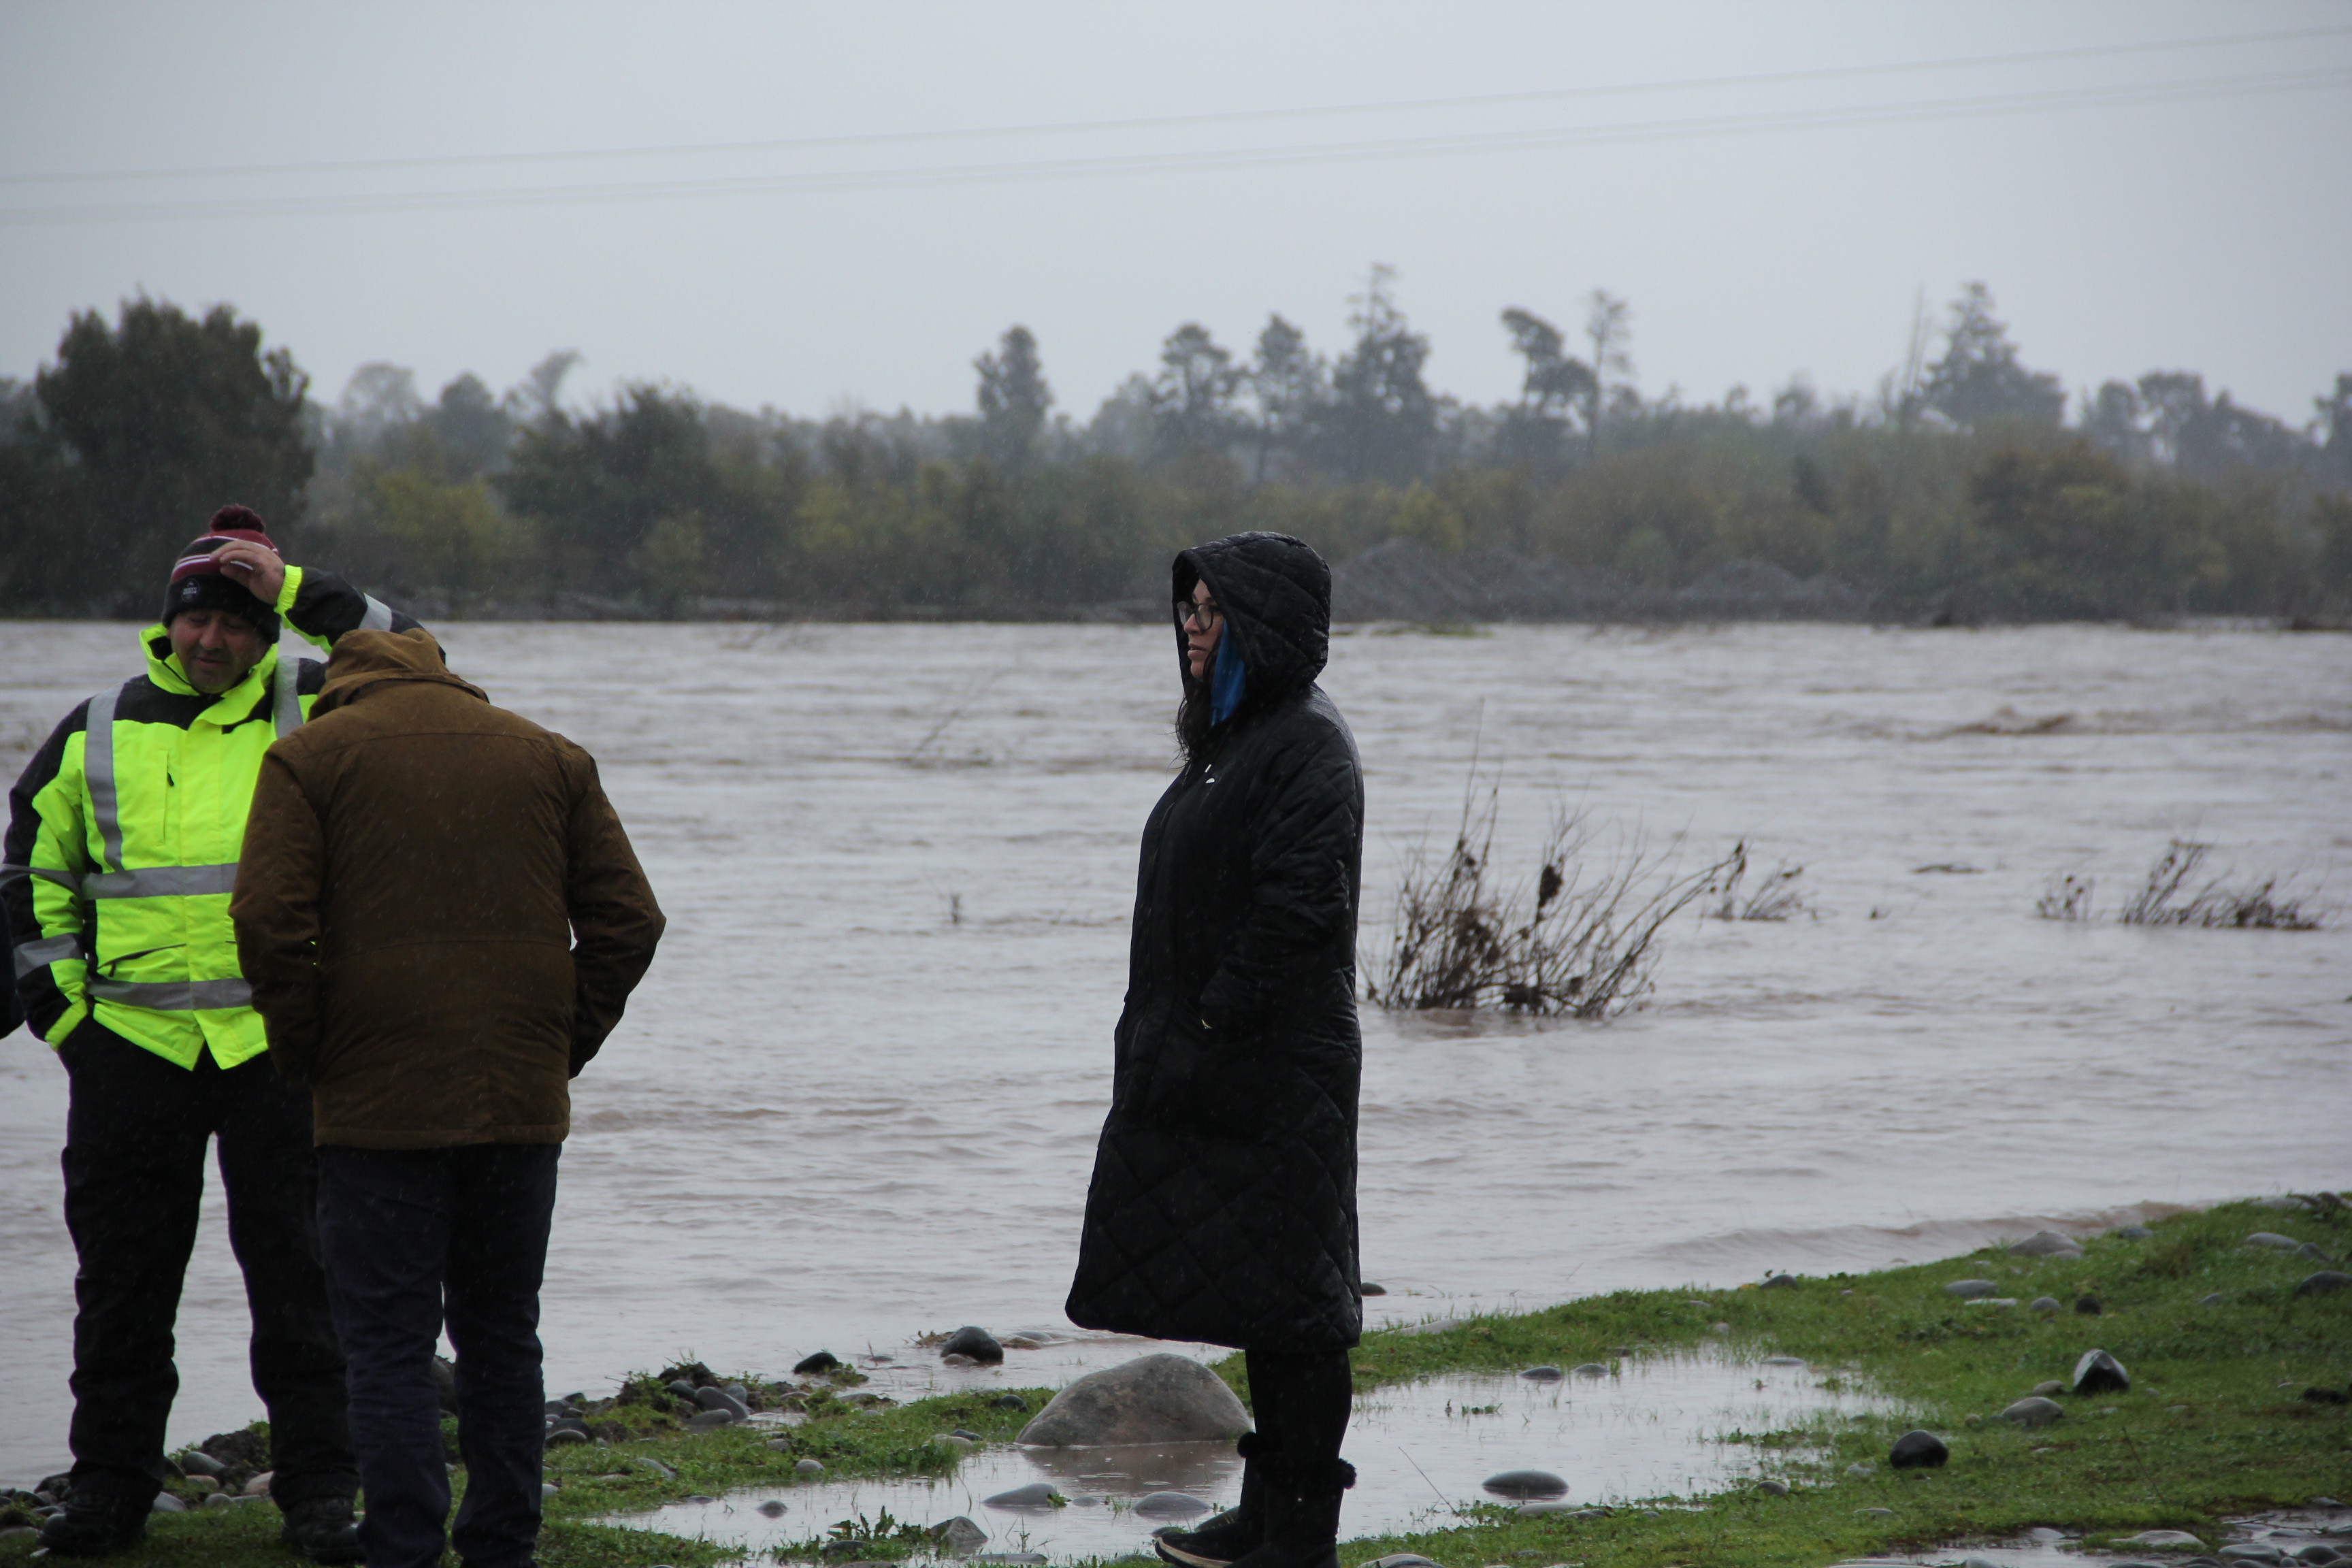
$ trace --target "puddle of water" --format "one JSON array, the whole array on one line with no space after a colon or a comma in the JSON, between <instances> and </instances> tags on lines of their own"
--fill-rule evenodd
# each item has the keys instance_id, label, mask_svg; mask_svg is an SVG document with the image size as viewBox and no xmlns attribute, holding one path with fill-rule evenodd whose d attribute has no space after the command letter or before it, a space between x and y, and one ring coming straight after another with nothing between
<instances>
[{"instance_id":1,"label":"puddle of water","mask_svg":"<svg viewBox=\"0 0 2352 1568\"><path fill-rule=\"evenodd\" d=\"M1600 1503L1719 1489L1785 1459L1721 1437L1785 1429L1821 1413L1858 1415L1895 1409L1892 1402L1868 1393L1823 1389L1821 1375L1801 1366L1770 1366L1710 1354L1622 1363L1617 1375L1537 1383L1512 1375L1454 1374L1360 1396L1343 1452L1360 1476L1343 1510L1342 1532L1355 1536L1447 1523L1455 1506L1496 1500L1481 1490L1485 1478L1507 1469L1539 1468L1567 1479L1569 1501ZM983 1553L1034 1552L1058 1561L1144 1551L1151 1531L1177 1520L1133 1511L1133 1502L1151 1492L1179 1491L1222 1509L1237 1494L1241 1463L1223 1443L1066 1450L992 1447L968 1455L951 1478L893 1478L750 1489L705 1503L682 1503L611 1521L740 1544L750 1552L819 1536L836 1521L887 1510L897 1521L930 1525L963 1514L990 1533ZM985 1498L1043 1479L1073 1501L1068 1507L1024 1511L987 1507Z\"/></svg>"},{"instance_id":2,"label":"puddle of water","mask_svg":"<svg viewBox=\"0 0 2352 1568\"><path fill-rule=\"evenodd\" d=\"M2209 1539L2205 1553L2179 1549L2086 1552L2080 1549L2080 1539L2049 1528L2036 1529L2022 1540L1942 1548L1922 1554L1851 1560L1834 1564L1831 1568L2084 1568L2089 1565L2138 1562L2179 1565L2202 1556L2207 1561L2223 1546L2262 1543L2276 1550L2284 1560L2276 1568L2303 1568L2293 1555L2305 1547L2323 1543L2341 1552L2352 1552L2352 1510L2318 1508L2278 1510L2225 1520L2227 1532Z\"/></svg>"}]
</instances>

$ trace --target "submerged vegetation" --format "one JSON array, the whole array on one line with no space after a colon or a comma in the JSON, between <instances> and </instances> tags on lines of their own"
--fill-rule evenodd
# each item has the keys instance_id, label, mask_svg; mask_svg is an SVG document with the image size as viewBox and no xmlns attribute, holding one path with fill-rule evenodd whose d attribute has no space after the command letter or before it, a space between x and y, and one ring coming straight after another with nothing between
<instances>
[{"instance_id":1,"label":"submerged vegetation","mask_svg":"<svg viewBox=\"0 0 2352 1568\"><path fill-rule=\"evenodd\" d=\"M2176 838L2170 841L2116 917L2122 924L2211 929L2318 930L2325 923L2323 911L2292 889L2291 879L2275 874L2253 878L2233 887L2225 876L2197 880L2213 845ZM2036 903L2036 915L2045 919L2077 922L2094 918L2095 883L2092 878L2068 873L2053 879Z\"/></svg>"},{"instance_id":2,"label":"submerged vegetation","mask_svg":"<svg viewBox=\"0 0 2352 1568\"><path fill-rule=\"evenodd\" d=\"M1425 842L1408 849L1396 901L1389 952L1366 986L1368 999L1391 1009L1474 1009L1485 1006L1600 1021L1631 1007L1651 990L1661 928L1678 912L1715 890L1743 857L1740 852L1694 872L1679 872L1666 854L1649 851L1638 837L1622 837L1595 854L1595 834L1581 812L1557 810L1531 876L1514 884L1493 865L1500 786L1491 784L1479 806L1475 763L1457 835L1442 861L1432 856Z\"/></svg>"},{"instance_id":3,"label":"submerged vegetation","mask_svg":"<svg viewBox=\"0 0 2352 1568\"><path fill-rule=\"evenodd\" d=\"M174 550L225 500L257 505L288 549L432 611L600 616L1061 616L1157 611L1171 549L1244 527L1295 532L1339 563L1391 540L1412 541L1451 563L1505 563L1503 576L1570 573L1591 615L1622 615L1716 581L1800 578L1838 613L1935 620L2243 614L2325 626L2352 620L2352 374L2339 375L2301 424L2244 408L2190 372L2160 369L2069 398L2055 375L2027 367L1982 286L1969 285L1872 395L1825 398L1801 377L1766 396L1735 386L1710 404L1639 390L1627 301L1595 292L1580 334L1515 305L1497 322L1524 370L1518 396L1481 407L1428 385L1431 340L1410 324L1391 274L1375 268L1335 353L1274 315L1245 351L1188 321L1088 416L1059 412L1037 339L1016 325L979 358L971 414L846 411L822 419L723 407L662 382L627 383L586 404L562 397L580 356L557 352L502 395L468 373L427 398L397 364L362 365L331 404L317 400L292 354L225 305L198 318L145 297L77 315L30 381L0 378L0 614L145 615Z\"/></svg>"}]
</instances>

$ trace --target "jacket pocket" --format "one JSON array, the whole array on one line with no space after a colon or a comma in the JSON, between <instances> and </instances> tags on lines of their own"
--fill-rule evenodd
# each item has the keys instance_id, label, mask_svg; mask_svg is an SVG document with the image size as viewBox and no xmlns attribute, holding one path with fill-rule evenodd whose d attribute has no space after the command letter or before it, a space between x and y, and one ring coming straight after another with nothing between
<instances>
[{"instance_id":1,"label":"jacket pocket","mask_svg":"<svg viewBox=\"0 0 2352 1568\"><path fill-rule=\"evenodd\" d=\"M1142 1083L1138 1111L1150 1121L1192 1132L1244 1141L1261 1139L1282 1126L1276 1070L1262 1037L1250 1030L1218 1031L1208 1028L1193 1011L1180 1005L1171 1009Z\"/></svg>"}]
</instances>

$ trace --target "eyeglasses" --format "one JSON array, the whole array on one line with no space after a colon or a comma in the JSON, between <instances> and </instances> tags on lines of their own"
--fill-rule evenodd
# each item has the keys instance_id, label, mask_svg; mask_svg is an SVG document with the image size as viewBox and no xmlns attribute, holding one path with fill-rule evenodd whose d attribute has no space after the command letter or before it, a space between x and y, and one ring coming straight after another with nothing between
<instances>
[{"instance_id":1,"label":"eyeglasses","mask_svg":"<svg viewBox=\"0 0 2352 1568\"><path fill-rule=\"evenodd\" d=\"M1223 618L1223 611L1213 603L1198 603L1188 598L1174 600L1174 611L1179 626L1196 626L1203 631Z\"/></svg>"}]
</instances>

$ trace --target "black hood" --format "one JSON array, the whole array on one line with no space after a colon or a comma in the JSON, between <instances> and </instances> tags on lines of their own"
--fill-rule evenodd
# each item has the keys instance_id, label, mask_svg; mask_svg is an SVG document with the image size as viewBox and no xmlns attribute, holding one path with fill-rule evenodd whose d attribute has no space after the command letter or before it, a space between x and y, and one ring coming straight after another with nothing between
<instances>
[{"instance_id":1,"label":"black hood","mask_svg":"<svg viewBox=\"0 0 2352 1568\"><path fill-rule=\"evenodd\" d=\"M1171 567L1174 597L1189 599L1196 581L1205 581L1226 618L1226 636L1236 637L1245 665L1251 703L1289 693L1312 682L1322 670L1328 657L1331 574L1328 563L1301 540L1280 532L1253 531L1232 535L1181 552ZM1174 627L1181 670L1186 668L1184 628Z\"/></svg>"}]
</instances>

